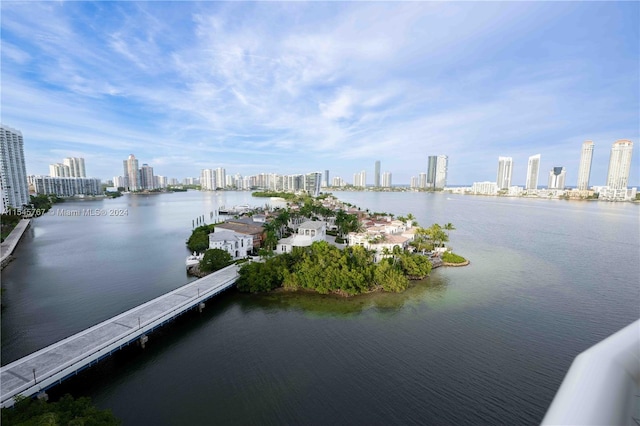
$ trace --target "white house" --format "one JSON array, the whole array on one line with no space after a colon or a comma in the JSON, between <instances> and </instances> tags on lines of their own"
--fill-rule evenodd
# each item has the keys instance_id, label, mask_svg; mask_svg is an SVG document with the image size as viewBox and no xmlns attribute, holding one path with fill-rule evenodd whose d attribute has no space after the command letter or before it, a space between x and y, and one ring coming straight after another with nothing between
<instances>
[{"instance_id":1,"label":"white house","mask_svg":"<svg viewBox=\"0 0 640 426\"><path fill-rule=\"evenodd\" d=\"M320 241L324 241L326 236L326 222L322 221L306 221L298 226L296 233L289 237L279 240L275 252L279 254L292 252L291 251L293 247L303 247L310 246L313 242Z\"/></svg>"},{"instance_id":2,"label":"white house","mask_svg":"<svg viewBox=\"0 0 640 426\"><path fill-rule=\"evenodd\" d=\"M215 232L209 234L209 249L221 249L227 251L234 260L247 257L249 252L253 247L253 238L251 235L241 234L234 231L215 227Z\"/></svg>"}]
</instances>

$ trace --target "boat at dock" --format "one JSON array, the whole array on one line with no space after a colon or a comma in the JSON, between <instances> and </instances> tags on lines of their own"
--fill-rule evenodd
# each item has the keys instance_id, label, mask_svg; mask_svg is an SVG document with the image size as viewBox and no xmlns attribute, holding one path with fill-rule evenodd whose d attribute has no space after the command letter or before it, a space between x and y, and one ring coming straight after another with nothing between
<instances>
[{"instance_id":1,"label":"boat at dock","mask_svg":"<svg viewBox=\"0 0 640 426\"><path fill-rule=\"evenodd\" d=\"M197 254L195 251L193 254L187 257L185 263L187 268L191 266L198 265L203 258L205 254Z\"/></svg>"},{"instance_id":2,"label":"boat at dock","mask_svg":"<svg viewBox=\"0 0 640 426\"><path fill-rule=\"evenodd\" d=\"M245 213L251 209L248 205L238 205L240 206L235 206L232 208L228 209L224 206L223 206L218 209L218 214L221 215L233 216L237 215L241 215Z\"/></svg>"}]
</instances>

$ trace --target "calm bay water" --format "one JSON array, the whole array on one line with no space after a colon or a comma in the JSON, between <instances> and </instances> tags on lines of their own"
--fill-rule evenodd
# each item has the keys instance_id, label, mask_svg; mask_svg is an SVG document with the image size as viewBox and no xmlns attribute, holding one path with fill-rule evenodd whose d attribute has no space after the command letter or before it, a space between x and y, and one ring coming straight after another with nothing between
<instances>
[{"instance_id":1,"label":"calm bay water","mask_svg":"<svg viewBox=\"0 0 640 426\"><path fill-rule=\"evenodd\" d=\"M336 193L339 198L367 209L402 214L413 213L422 225L451 222L458 228L452 232L450 246L473 262L466 268L440 268L401 295L376 294L348 299L314 295L288 294L246 295L230 292L208 303L203 314L190 314L151 335L147 349L128 348L52 391L91 396L98 406L111 409L127 424L378 424L401 423L440 424L539 424L574 356L640 316L638 204L513 199L416 193ZM190 192L149 196L127 196L113 200L63 203L55 208L126 208L128 217L66 217L49 215L33 222L16 251L17 259L3 270L2 365L189 282L184 270L185 244L194 218L224 205L262 205L267 200L252 198L249 193L210 193Z\"/></svg>"}]
</instances>

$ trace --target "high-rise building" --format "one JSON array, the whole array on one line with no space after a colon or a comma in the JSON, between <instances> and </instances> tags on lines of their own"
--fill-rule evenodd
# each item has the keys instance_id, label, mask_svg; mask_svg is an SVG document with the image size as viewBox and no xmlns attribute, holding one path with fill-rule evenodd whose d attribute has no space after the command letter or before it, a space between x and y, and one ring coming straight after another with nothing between
<instances>
[{"instance_id":1,"label":"high-rise building","mask_svg":"<svg viewBox=\"0 0 640 426\"><path fill-rule=\"evenodd\" d=\"M540 164L541 154L531 156L528 160L527 175L525 185L525 189L530 189L534 190L537 189Z\"/></svg>"},{"instance_id":2,"label":"high-rise building","mask_svg":"<svg viewBox=\"0 0 640 426\"><path fill-rule=\"evenodd\" d=\"M139 171L140 179L140 185L141 189L148 190L155 189L155 181L154 177L153 168L147 164L143 164Z\"/></svg>"},{"instance_id":3,"label":"high-rise building","mask_svg":"<svg viewBox=\"0 0 640 426\"><path fill-rule=\"evenodd\" d=\"M380 176L381 178L380 171L380 161L376 161L375 164L374 182L374 186L376 187L380 187Z\"/></svg>"},{"instance_id":4,"label":"high-rise building","mask_svg":"<svg viewBox=\"0 0 640 426\"><path fill-rule=\"evenodd\" d=\"M125 177L121 176L114 176L113 179L113 186L117 188L126 188L127 186L127 182Z\"/></svg>"},{"instance_id":5,"label":"high-rise building","mask_svg":"<svg viewBox=\"0 0 640 426\"><path fill-rule=\"evenodd\" d=\"M392 176L391 172L387 172L389 171L382 173L382 177L381 186L386 188L390 188L392 185Z\"/></svg>"},{"instance_id":6,"label":"high-rise building","mask_svg":"<svg viewBox=\"0 0 640 426\"><path fill-rule=\"evenodd\" d=\"M415 176L412 176L410 182L410 186L412 189L415 188L419 188L420 185L419 178Z\"/></svg>"},{"instance_id":7,"label":"high-rise building","mask_svg":"<svg viewBox=\"0 0 640 426\"><path fill-rule=\"evenodd\" d=\"M550 171L549 176L548 189L565 189L565 182L566 172L564 167L555 167Z\"/></svg>"},{"instance_id":8,"label":"high-rise building","mask_svg":"<svg viewBox=\"0 0 640 426\"><path fill-rule=\"evenodd\" d=\"M49 166L50 176L53 177L70 177L70 171L69 166L66 165L61 163L58 163L54 164L50 164Z\"/></svg>"},{"instance_id":9,"label":"high-rise building","mask_svg":"<svg viewBox=\"0 0 640 426\"><path fill-rule=\"evenodd\" d=\"M30 176L27 178L37 194L50 195L54 195L62 197L67 197L79 195L100 195L102 191L100 179L94 178L68 177L36 176Z\"/></svg>"},{"instance_id":10,"label":"high-rise building","mask_svg":"<svg viewBox=\"0 0 640 426\"><path fill-rule=\"evenodd\" d=\"M72 157L68 157L63 160L63 164L69 168L69 176L74 177L86 177L85 165L84 158Z\"/></svg>"},{"instance_id":11,"label":"high-rise building","mask_svg":"<svg viewBox=\"0 0 640 426\"><path fill-rule=\"evenodd\" d=\"M329 174L329 170L325 170L324 173L324 180L325 186L329 186L330 185Z\"/></svg>"},{"instance_id":12,"label":"high-rise building","mask_svg":"<svg viewBox=\"0 0 640 426\"><path fill-rule=\"evenodd\" d=\"M439 188L444 188L446 185L448 169L448 157L445 155L440 155L436 156L428 156L427 172L423 182L423 172L419 176L420 181L419 184L420 188L428 188L432 189Z\"/></svg>"},{"instance_id":13,"label":"high-rise building","mask_svg":"<svg viewBox=\"0 0 640 426\"><path fill-rule=\"evenodd\" d=\"M0 127L0 159L1 165L0 186L0 190L2 201L0 207L3 213L9 207L17 208L30 203L24 155L24 145L22 133L18 130L2 125Z\"/></svg>"},{"instance_id":14,"label":"high-rise building","mask_svg":"<svg viewBox=\"0 0 640 426\"><path fill-rule=\"evenodd\" d=\"M418 187L421 188L428 188L426 187L431 184L428 183L427 174L428 173L419 173L418 178Z\"/></svg>"},{"instance_id":15,"label":"high-rise building","mask_svg":"<svg viewBox=\"0 0 640 426\"><path fill-rule=\"evenodd\" d=\"M157 188L161 188L163 189L168 187L168 183L169 179L165 176L155 175L154 177L155 183L155 187Z\"/></svg>"},{"instance_id":16,"label":"high-rise building","mask_svg":"<svg viewBox=\"0 0 640 426\"><path fill-rule=\"evenodd\" d=\"M513 162L512 157L499 157L499 161L497 175L497 187L499 190L504 189L508 189L511 185L512 180Z\"/></svg>"},{"instance_id":17,"label":"high-rise building","mask_svg":"<svg viewBox=\"0 0 640 426\"><path fill-rule=\"evenodd\" d=\"M366 171L362 171L354 174L353 182L353 186L358 187L366 187Z\"/></svg>"},{"instance_id":18,"label":"high-rise building","mask_svg":"<svg viewBox=\"0 0 640 426\"><path fill-rule=\"evenodd\" d=\"M216 168L215 172L216 176L216 184L218 188L224 188L226 184L226 171L224 168L218 167L220 168Z\"/></svg>"},{"instance_id":19,"label":"high-rise building","mask_svg":"<svg viewBox=\"0 0 640 426\"><path fill-rule=\"evenodd\" d=\"M214 191L216 188L216 175L213 169L204 169L201 171L200 184L202 190L207 190Z\"/></svg>"},{"instance_id":20,"label":"high-rise building","mask_svg":"<svg viewBox=\"0 0 640 426\"><path fill-rule=\"evenodd\" d=\"M594 146L594 142L588 140L583 143L581 153L579 168L578 172L577 189L580 190L587 190L589 185L590 173L592 162Z\"/></svg>"},{"instance_id":21,"label":"high-rise building","mask_svg":"<svg viewBox=\"0 0 640 426\"><path fill-rule=\"evenodd\" d=\"M435 183L434 187L440 189L446 186L448 167L448 156L444 155L437 156L436 172Z\"/></svg>"},{"instance_id":22,"label":"high-rise building","mask_svg":"<svg viewBox=\"0 0 640 426\"><path fill-rule=\"evenodd\" d=\"M334 177L332 180L332 186L337 187L347 186L344 180L340 177Z\"/></svg>"},{"instance_id":23,"label":"high-rise building","mask_svg":"<svg viewBox=\"0 0 640 426\"><path fill-rule=\"evenodd\" d=\"M428 166L427 170L426 183L423 187L421 182L420 186L421 188L427 187L434 188L436 183L436 175L438 156L428 156Z\"/></svg>"},{"instance_id":24,"label":"high-rise building","mask_svg":"<svg viewBox=\"0 0 640 426\"><path fill-rule=\"evenodd\" d=\"M622 139L615 142L612 147L611 151L606 184L610 189L626 189L628 184L628 179L630 173L633 144L630 140L624 140Z\"/></svg>"},{"instance_id":25,"label":"high-rise building","mask_svg":"<svg viewBox=\"0 0 640 426\"><path fill-rule=\"evenodd\" d=\"M305 189L308 194L315 197L319 196L320 192L322 176L322 172L314 172L306 174L305 179Z\"/></svg>"},{"instance_id":26,"label":"high-rise building","mask_svg":"<svg viewBox=\"0 0 640 426\"><path fill-rule=\"evenodd\" d=\"M128 189L131 191L136 191L142 189L140 182L140 173L138 165L138 161L132 153L127 160L123 160L124 171L124 175L127 180Z\"/></svg>"}]
</instances>

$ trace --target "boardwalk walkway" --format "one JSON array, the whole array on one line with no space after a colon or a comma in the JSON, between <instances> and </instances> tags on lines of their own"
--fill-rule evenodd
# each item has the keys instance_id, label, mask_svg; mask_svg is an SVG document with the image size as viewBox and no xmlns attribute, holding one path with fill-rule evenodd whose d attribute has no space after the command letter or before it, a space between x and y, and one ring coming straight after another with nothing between
<instances>
[{"instance_id":1,"label":"boardwalk walkway","mask_svg":"<svg viewBox=\"0 0 640 426\"><path fill-rule=\"evenodd\" d=\"M234 285L238 276L238 265L232 265L143 304L9 364L0 369L0 403L2 407L12 406L16 395L30 396L61 382L68 377L108 356L124 346L138 339L143 343L147 333L173 319L191 308L198 307L200 303Z\"/></svg>"}]
</instances>

